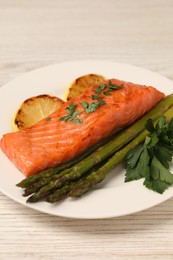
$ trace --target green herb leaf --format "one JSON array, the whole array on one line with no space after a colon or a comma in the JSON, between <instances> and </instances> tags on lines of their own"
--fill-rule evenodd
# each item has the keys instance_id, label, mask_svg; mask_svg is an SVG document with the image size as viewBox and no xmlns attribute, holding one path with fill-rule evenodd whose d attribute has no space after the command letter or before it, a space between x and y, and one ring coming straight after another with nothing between
<instances>
[{"instance_id":1,"label":"green herb leaf","mask_svg":"<svg viewBox=\"0 0 173 260\"><path fill-rule=\"evenodd\" d=\"M169 128L173 130L173 118L171 118L170 122L168 124Z\"/></svg>"},{"instance_id":2,"label":"green herb leaf","mask_svg":"<svg viewBox=\"0 0 173 260\"><path fill-rule=\"evenodd\" d=\"M94 100L100 98L100 95L92 95L92 99Z\"/></svg>"},{"instance_id":3,"label":"green herb leaf","mask_svg":"<svg viewBox=\"0 0 173 260\"><path fill-rule=\"evenodd\" d=\"M67 122L70 118L70 116L62 116L64 117L60 117L59 120L62 121L66 121Z\"/></svg>"},{"instance_id":4,"label":"green herb leaf","mask_svg":"<svg viewBox=\"0 0 173 260\"><path fill-rule=\"evenodd\" d=\"M108 85L110 89L112 89L117 90L121 88L124 84L119 85L119 86L114 84L110 81L109 81Z\"/></svg>"},{"instance_id":5,"label":"green herb leaf","mask_svg":"<svg viewBox=\"0 0 173 260\"><path fill-rule=\"evenodd\" d=\"M139 168L137 165L137 167L133 169L129 168L126 172L125 177L125 182L129 182L135 180L141 179L142 178L139 173Z\"/></svg>"},{"instance_id":6,"label":"green herb leaf","mask_svg":"<svg viewBox=\"0 0 173 260\"><path fill-rule=\"evenodd\" d=\"M153 133L155 130L153 122L151 118L149 119L148 119L145 125L146 130L147 130L151 133Z\"/></svg>"},{"instance_id":7,"label":"green herb leaf","mask_svg":"<svg viewBox=\"0 0 173 260\"><path fill-rule=\"evenodd\" d=\"M151 140L147 143L148 147L152 148L156 146L156 145L159 141L159 138L158 137L154 132L151 136L146 138L147 141L147 138ZM145 143L146 145L146 140Z\"/></svg>"},{"instance_id":8,"label":"green herb leaf","mask_svg":"<svg viewBox=\"0 0 173 260\"><path fill-rule=\"evenodd\" d=\"M172 118L169 123L168 126L168 130L172 130L173 132L173 118Z\"/></svg>"},{"instance_id":9,"label":"green herb leaf","mask_svg":"<svg viewBox=\"0 0 173 260\"><path fill-rule=\"evenodd\" d=\"M88 114L94 112L98 109L99 103L97 102L93 102L89 104L84 101L81 102L81 103L83 107L84 108L86 113Z\"/></svg>"},{"instance_id":10,"label":"green herb leaf","mask_svg":"<svg viewBox=\"0 0 173 260\"><path fill-rule=\"evenodd\" d=\"M168 126L167 134L170 139L173 139L173 118L172 118L169 123ZM172 142L172 144L173 144L173 143Z\"/></svg>"},{"instance_id":11,"label":"green herb leaf","mask_svg":"<svg viewBox=\"0 0 173 260\"><path fill-rule=\"evenodd\" d=\"M135 153L135 157L134 155L131 157L131 162L126 164L131 166L128 168L127 169L125 176L125 182L126 182L139 179L143 177L146 177L149 173L149 160L150 158L147 150L145 146L142 151L142 147L136 149ZM133 157L134 160L132 160Z\"/></svg>"},{"instance_id":12,"label":"green herb leaf","mask_svg":"<svg viewBox=\"0 0 173 260\"><path fill-rule=\"evenodd\" d=\"M108 90L103 92L103 94L107 96L110 95L111 95L112 91L112 89L108 89Z\"/></svg>"},{"instance_id":13,"label":"green herb leaf","mask_svg":"<svg viewBox=\"0 0 173 260\"><path fill-rule=\"evenodd\" d=\"M86 113L88 114L96 111L100 105L104 105L106 103L102 100L100 98L97 102L93 102L89 104L84 101L81 102L82 105L85 110Z\"/></svg>"},{"instance_id":14,"label":"green herb leaf","mask_svg":"<svg viewBox=\"0 0 173 260\"><path fill-rule=\"evenodd\" d=\"M156 126L155 128L157 133L157 130L159 134L164 128L166 123L166 119L165 116L161 116L157 124L156 125Z\"/></svg>"},{"instance_id":15,"label":"green herb leaf","mask_svg":"<svg viewBox=\"0 0 173 260\"><path fill-rule=\"evenodd\" d=\"M100 95L105 88L109 88L107 90L102 93L107 96L111 94L112 90L116 90L120 89L123 85L124 84L119 85L119 86L114 84L110 81L109 80L108 85L104 84L100 84L99 87L95 88L94 89L95 92Z\"/></svg>"},{"instance_id":16,"label":"green herb leaf","mask_svg":"<svg viewBox=\"0 0 173 260\"><path fill-rule=\"evenodd\" d=\"M163 192L169 187L169 183L168 185L167 183L160 180L146 179L145 178L144 184L143 182L144 186L145 186L149 189L161 194L163 194Z\"/></svg>"},{"instance_id":17,"label":"green herb leaf","mask_svg":"<svg viewBox=\"0 0 173 260\"><path fill-rule=\"evenodd\" d=\"M168 184L173 184L173 176L168 169L166 169L163 165L156 157L157 156L154 156L151 163L151 176L154 180L158 180L158 179L162 181L167 183Z\"/></svg>"},{"instance_id":18,"label":"green herb leaf","mask_svg":"<svg viewBox=\"0 0 173 260\"><path fill-rule=\"evenodd\" d=\"M102 90L105 88L106 88L106 84L101 84L99 85Z\"/></svg>"},{"instance_id":19,"label":"green herb leaf","mask_svg":"<svg viewBox=\"0 0 173 260\"><path fill-rule=\"evenodd\" d=\"M71 114L72 116L77 106L76 104L75 106L73 101L72 103L70 103L69 107L66 108L67 113L71 116Z\"/></svg>"},{"instance_id":20,"label":"green herb leaf","mask_svg":"<svg viewBox=\"0 0 173 260\"><path fill-rule=\"evenodd\" d=\"M144 148L144 146L143 145L139 145L129 151L126 155L126 168L134 168L136 165L140 157L142 152L143 152Z\"/></svg>"},{"instance_id":21,"label":"green herb leaf","mask_svg":"<svg viewBox=\"0 0 173 260\"><path fill-rule=\"evenodd\" d=\"M104 100L100 99L98 101L99 105L101 105L101 106L106 104Z\"/></svg>"},{"instance_id":22,"label":"green herb leaf","mask_svg":"<svg viewBox=\"0 0 173 260\"><path fill-rule=\"evenodd\" d=\"M101 94L102 90L99 86L98 88L94 88L94 90L97 94Z\"/></svg>"},{"instance_id":23,"label":"green herb leaf","mask_svg":"<svg viewBox=\"0 0 173 260\"><path fill-rule=\"evenodd\" d=\"M171 151L166 147L164 145L160 145L158 144L154 149L154 153L155 155L158 159L164 166L167 170L169 167L169 162L173 161L172 160L172 151Z\"/></svg>"},{"instance_id":24,"label":"green herb leaf","mask_svg":"<svg viewBox=\"0 0 173 260\"><path fill-rule=\"evenodd\" d=\"M77 115L78 115L82 112L80 111L77 111L73 112L73 113L70 117L71 119L75 119L73 118L77 117Z\"/></svg>"},{"instance_id":25,"label":"green herb leaf","mask_svg":"<svg viewBox=\"0 0 173 260\"><path fill-rule=\"evenodd\" d=\"M106 88L106 84L100 84L99 87L95 88L94 87L94 91L98 94L102 94L101 93L104 88Z\"/></svg>"},{"instance_id":26,"label":"green herb leaf","mask_svg":"<svg viewBox=\"0 0 173 260\"><path fill-rule=\"evenodd\" d=\"M79 119L75 118L82 112L80 111L76 111L74 110L78 107L77 106L76 104L75 106L73 101L69 106L69 107L66 108L66 110L68 114L69 115L64 116L59 118L60 121L63 121L67 122L72 121L76 124L80 124L79 123L81 124L83 121Z\"/></svg>"}]
</instances>

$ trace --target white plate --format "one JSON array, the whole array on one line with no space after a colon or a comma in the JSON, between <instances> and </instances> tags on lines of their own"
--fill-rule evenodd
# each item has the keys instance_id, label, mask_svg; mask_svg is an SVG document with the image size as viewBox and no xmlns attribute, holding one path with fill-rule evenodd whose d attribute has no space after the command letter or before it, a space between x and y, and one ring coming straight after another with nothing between
<instances>
[{"instance_id":1,"label":"white plate","mask_svg":"<svg viewBox=\"0 0 173 260\"><path fill-rule=\"evenodd\" d=\"M79 199L74 200L68 199L62 202L52 205L44 202L40 202L35 204L26 204L26 198L22 197L22 190L16 187L15 184L22 180L24 177L6 157L0 150L0 190L9 197L22 204L39 211L54 215L75 218L88 219L105 218L121 216L141 211L149 208L167 200L173 196L173 187L171 187L162 195L156 193L145 188L142 184L142 180L132 182L128 183L124 183L124 171L120 166L113 170L107 179L94 190ZM32 71L10 82L0 89L0 120L1 124L0 131L0 139L3 134L12 130L10 122L15 110L24 99L36 95L46 93L52 93L62 98L67 87L72 80L81 75L89 73L96 73L105 75L108 78L116 78L142 84L151 85L155 86L159 90L166 94L173 93L173 82L157 74L144 69L129 65L111 62L99 61L76 61L74 62L62 63L53 65Z\"/></svg>"}]
</instances>

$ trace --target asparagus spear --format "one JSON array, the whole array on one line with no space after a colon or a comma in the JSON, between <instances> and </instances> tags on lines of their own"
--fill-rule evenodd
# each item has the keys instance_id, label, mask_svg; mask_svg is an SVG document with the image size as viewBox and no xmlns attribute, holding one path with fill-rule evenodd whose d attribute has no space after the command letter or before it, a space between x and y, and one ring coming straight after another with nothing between
<instances>
[{"instance_id":1,"label":"asparagus spear","mask_svg":"<svg viewBox=\"0 0 173 260\"><path fill-rule=\"evenodd\" d=\"M66 185L50 194L46 197L45 198L44 200L47 202L52 203L57 202L66 198L67 196L68 198L68 193L72 190L75 184L73 183L68 184L70 185L66 184Z\"/></svg>"},{"instance_id":2,"label":"asparagus spear","mask_svg":"<svg viewBox=\"0 0 173 260\"><path fill-rule=\"evenodd\" d=\"M145 130L133 140L126 146L118 152L113 155L108 161L108 162L103 165L98 171L93 172L77 185L75 185L73 189L69 192L68 196L73 197L80 197L87 192L92 189L92 187L104 180L105 178L111 170L121 162L122 162L127 152L139 144L143 142L144 142L145 138L148 134L148 130ZM170 121L173 116L173 108L171 108L163 115L165 115L168 122ZM54 200L55 202L55 197Z\"/></svg>"},{"instance_id":3,"label":"asparagus spear","mask_svg":"<svg viewBox=\"0 0 173 260\"><path fill-rule=\"evenodd\" d=\"M154 120L164 113L173 103L173 95L168 96L162 101L153 109L130 127L120 133L112 140L91 154L83 160L78 163L71 168L70 173L66 174L62 171L61 173L61 177L55 175L52 181L51 181L28 199L27 202L36 202L43 199L57 189L67 184L71 181L79 179L81 176L95 165L99 163L105 159L108 158L123 147L140 133L143 131L146 122L148 118L152 118Z\"/></svg>"},{"instance_id":4,"label":"asparagus spear","mask_svg":"<svg viewBox=\"0 0 173 260\"><path fill-rule=\"evenodd\" d=\"M51 203L53 203L61 200L66 198L67 196L68 198L68 194L75 186L80 185L81 182L90 174L91 174L92 171L96 171L97 170L103 165L104 165L105 161L102 162L98 165L95 166L83 176L78 180L77 181L73 181L68 184L67 184L56 190L49 195L44 198L45 201Z\"/></svg>"},{"instance_id":5,"label":"asparagus spear","mask_svg":"<svg viewBox=\"0 0 173 260\"><path fill-rule=\"evenodd\" d=\"M80 183L87 177L83 176L80 179L74 182L69 182L71 183L67 184L56 190L47 196L45 196L44 200L47 202L52 203L65 199L66 197L70 197L68 195L71 190L78 185L80 185Z\"/></svg>"},{"instance_id":6,"label":"asparagus spear","mask_svg":"<svg viewBox=\"0 0 173 260\"><path fill-rule=\"evenodd\" d=\"M24 191L23 196L27 196L31 195L31 194L36 192L44 186L48 184L52 181L56 180L66 174L70 172L71 168L68 168L61 172L60 173L51 175L47 177L45 177L39 178L41 179L37 181L32 183L27 187L26 187Z\"/></svg>"}]
</instances>

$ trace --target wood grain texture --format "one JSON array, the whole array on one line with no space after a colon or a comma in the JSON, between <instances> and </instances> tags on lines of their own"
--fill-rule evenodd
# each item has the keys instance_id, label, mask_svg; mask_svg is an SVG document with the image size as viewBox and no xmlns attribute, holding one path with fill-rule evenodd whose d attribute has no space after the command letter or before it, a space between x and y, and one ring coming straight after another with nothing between
<instances>
[{"instance_id":1,"label":"wood grain texture","mask_svg":"<svg viewBox=\"0 0 173 260\"><path fill-rule=\"evenodd\" d=\"M72 60L97 59L128 63L143 67L159 73L173 80L173 0L142 1L132 0L114 0L86 0L49 0L0 0L0 87L4 84L27 71L54 63ZM92 259L96 260L109 259L132 260L157 259L173 259L173 199L145 211L128 216L104 220L79 220L56 217L34 211L17 203L0 193L0 260L13 259Z\"/></svg>"}]
</instances>

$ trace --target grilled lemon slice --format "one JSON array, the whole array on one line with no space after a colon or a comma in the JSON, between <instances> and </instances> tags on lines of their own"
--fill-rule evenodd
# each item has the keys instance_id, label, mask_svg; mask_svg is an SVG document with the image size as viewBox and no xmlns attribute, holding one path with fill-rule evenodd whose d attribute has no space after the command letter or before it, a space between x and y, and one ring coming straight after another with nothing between
<instances>
[{"instance_id":1,"label":"grilled lemon slice","mask_svg":"<svg viewBox=\"0 0 173 260\"><path fill-rule=\"evenodd\" d=\"M42 94L44 95L40 95L29 98L24 101L16 112L12 120L12 127L14 131L16 131L29 127L33 125L42 119L48 116L55 111L61 107L64 103L64 101L57 97L48 95L46 94Z\"/></svg>"},{"instance_id":2,"label":"grilled lemon slice","mask_svg":"<svg viewBox=\"0 0 173 260\"><path fill-rule=\"evenodd\" d=\"M70 100L70 99L75 97L79 95L84 92L88 88L91 86L99 84L103 82L106 78L104 76L97 74L87 74L82 76L81 76L75 79L70 85L67 90L65 94L65 100Z\"/></svg>"}]
</instances>

